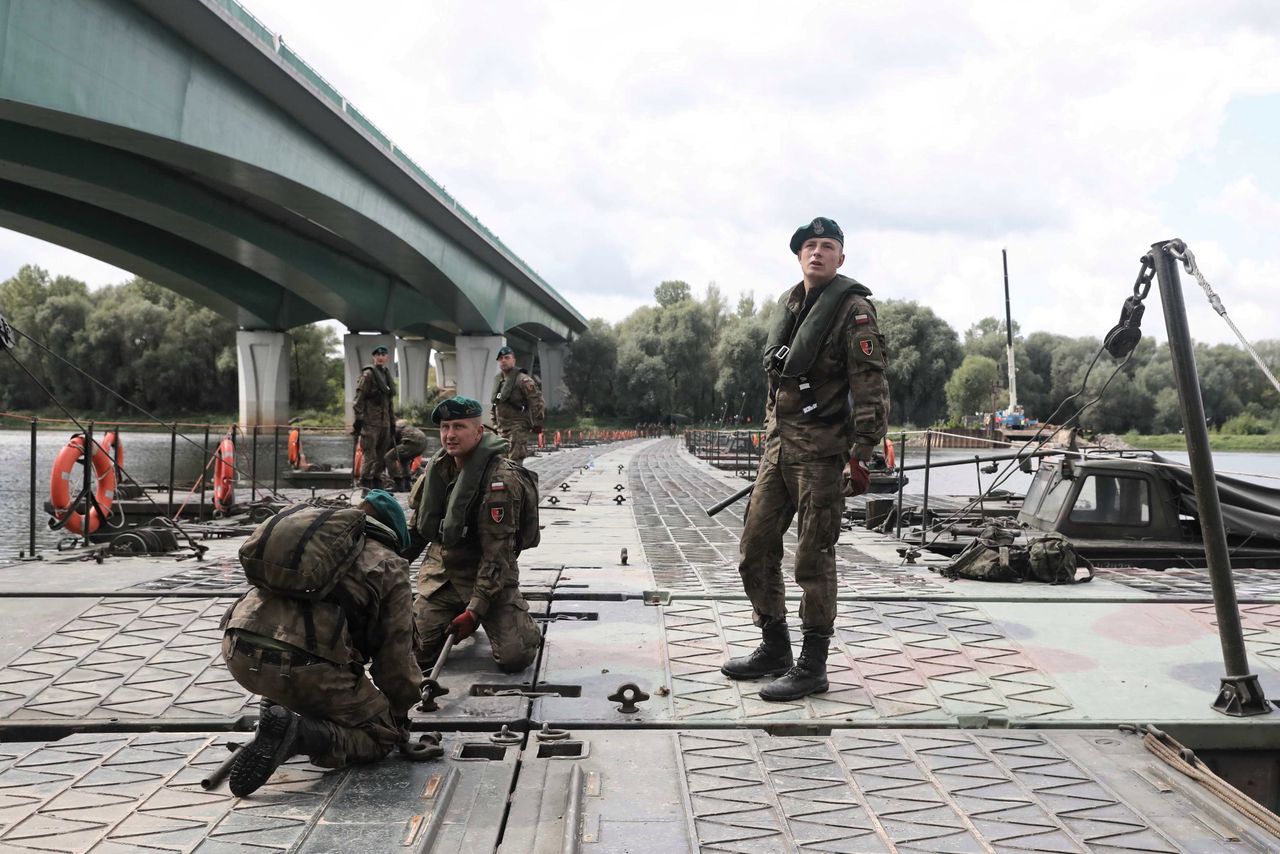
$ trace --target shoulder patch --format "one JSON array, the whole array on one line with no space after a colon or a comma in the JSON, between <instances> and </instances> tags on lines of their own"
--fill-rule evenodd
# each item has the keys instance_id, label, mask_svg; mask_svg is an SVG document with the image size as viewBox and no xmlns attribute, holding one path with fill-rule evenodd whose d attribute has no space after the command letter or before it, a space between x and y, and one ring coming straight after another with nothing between
<instances>
[{"instance_id":1,"label":"shoulder patch","mask_svg":"<svg viewBox=\"0 0 1280 854\"><path fill-rule=\"evenodd\" d=\"M865 325L871 323L871 318L869 314L859 313L855 315L854 320L856 325Z\"/></svg>"},{"instance_id":2,"label":"shoulder patch","mask_svg":"<svg viewBox=\"0 0 1280 854\"><path fill-rule=\"evenodd\" d=\"M504 481L499 480L489 483L489 492L495 492L506 491L507 487Z\"/></svg>"},{"instance_id":3,"label":"shoulder patch","mask_svg":"<svg viewBox=\"0 0 1280 854\"><path fill-rule=\"evenodd\" d=\"M492 504L488 507L489 511L490 517L495 524L500 524L504 521L506 514L506 509L505 505L499 504Z\"/></svg>"},{"instance_id":4,"label":"shoulder patch","mask_svg":"<svg viewBox=\"0 0 1280 854\"><path fill-rule=\"evenodd\" d=\"M864 338L859 340L859 346L864 355L871 357L874 353L874 344L871 338Z\"/></svg>"}]
</instances>

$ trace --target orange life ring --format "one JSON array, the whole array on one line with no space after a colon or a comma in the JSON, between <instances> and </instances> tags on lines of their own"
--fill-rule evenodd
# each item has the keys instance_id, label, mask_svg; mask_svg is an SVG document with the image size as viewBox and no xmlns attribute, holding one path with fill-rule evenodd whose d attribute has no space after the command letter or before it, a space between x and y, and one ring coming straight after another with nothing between
<instances>
[{"instance_id":1,"label":"orange life ring","mask_svg":"<svg viewBox=\"0 0 1280 854\"><path fill-rule=\"evenodd\" d=\"M215 510L225 513L229 511L234 501L235 471L235 445L232 435L228 433L220 442L215 456L213 501Z\"/></svg>"},{"instance_id":2,"label":"orange life ring","mask_svg":"<svg viewBox=\"0 0 1280 854\"><path fill-rule=\"evenodd\" d=\"M122 472L124 464L124 452L121 438L116 431L109 431L105 435L101 445L106 451L114 466L114 470L119 481L119 474Z\"/></svg>"},{"instance_id":3,"label":"orange life ring","mask_svg":"<svg viewBox=\"0 0 1280 854\"><path fill-rule=\"evenodd\" d=\"M421 454L414 457L410 465L410 474L416 473L421 468L423 463L423 459Z\"/></svg>"},{"instance_id":4,"label":"orange life ring","mask_svg":"<svg viewBox=\"0 0 1280 854\"><path fill-rule=\"evenodd\" d=\"M360 478L364 457L362 445L357 441L355 451L352 474L354 478Z\"/></svg>"},{"instance_id":5,"label":"orange life ring","mask_svg":"<svg viewBox=\"0 0 1280 854\"><path fill-rule=\"evenodd\" d=\"M884 447L886 467L891 470L895 468L896 460L893 442L886 437L884 440Z\"/></svg>"},{"instance_id":6,"label":"orange life ring","mask_svg":"<svg viewBox=\"0 0 1280 854\"><path fill-rule=\"evenodd\" d=\"M76 535L85 533L86 515L89 534L94 532L106 521L98 513L108 514L112 505L117 482L112 461L100 444L96 443L90 458L93 469L95 497L98 507L89 509L87 513L77 511L73 513L72 481L81 482L73 473L84 457L86 440L79 434L73 436L56 458L52 469L50 485L50 502L54 510L55 519L60 521L70 514L64 527Z\"/></svg>"},{"instance_id":7,"label":"orange life ring","mask_svg":"<svg viewBox=\"0 0 1280 854\"><path fill-rule=\"evenodd\" d=\"M296 469L300 467L302 462L301 441L300 429L294 428L288 433L287 455L288 461L291 467Z\"/></svg>"}]
</instances>

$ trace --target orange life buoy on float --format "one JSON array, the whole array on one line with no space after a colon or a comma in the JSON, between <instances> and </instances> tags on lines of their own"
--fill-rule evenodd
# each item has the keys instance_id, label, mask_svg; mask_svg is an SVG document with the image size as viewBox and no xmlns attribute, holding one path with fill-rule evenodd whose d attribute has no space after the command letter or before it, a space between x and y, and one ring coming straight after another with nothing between
<instances>
[{"instance_id":1,"label":"orange life buoy on float","mask_svg":"<svg viewBox=\"0 0 1280 854\"><path fill-rule=\"evenodd\" d=\"M118 482L123 469L124 461L124 454L122 441L119 435L116 431L109 431L105 435L101 445L106 451L109 458L113 462L114 471Z\"/></svg>"},{"instance_id":2,"label":"orange life buoy on float","mask_svg":"<svg viewBox=\"0 0 1280 854\"><path fill-rule=\"evenodd\" d=\"M213 497L215 510L225 513L229 511L234 501L235 471L235 444L231 434L227 434L220 442L215 457L213 485Z\"/></svg>"},{"instance_id":3,"label":"orange life buoy on float","mask_svg":"<svg viewBox=\"0 0 1280 854\"><path fill-rule=\"evenodd\" d=\"M422 467L423 459L421 453L413 458L410 465L410 475L415 473Z\"/></svg>"},{"instance_id":4,"label":"orange life buoy on float","mask_svg":"<svg viewBox=\"0 0 1280 854\"><path fill-rule=\"evenodd\" d=\"M896 462L894 446L892 441L887 438L884 441L884 450L886 467L891 470L895 468Z\"/></svg>"},{"instance_id":5,"label":"orange life buoy on float","mask_svg":"<svg viewBox=\"0 0 1280 854\"><path fill-rule=\"evenodd\" d=\"M101 445L96 443L90 458L93 469L94 496L97 506L85 512L73 511L72 482L80 483L82 476L75 471L85 455L85 437L76 433L59 453L55 460L51 474L50 491L50 500L56 521L66 519L65 528L78 536L85 532L86 520L88 532L93 533L102 525L111 508L117 483L113 463Z\"/></svg>"},{"instance_id":6,"label":"orange life buoy on float","mask_svg":"<svg viewBox=\"0 0 1280 854\"><path fill-rule=\"evenodd\" d=\"M287 455L288 461L291 467L296 469L301 467L302 460L300 428L292 428L288 434Z\"/></svg>"},{"instance_id":7,"label":"orange life buoy on float","mask_svg":"<svg viewBox=\"0 0 1280 854\"><path fill-rule=\"evenodd\" d=\"M362 446L357 441L353 464L353 477L359 478L363 465L363 458L364 458Z\"/></svg>"}]
</instances>

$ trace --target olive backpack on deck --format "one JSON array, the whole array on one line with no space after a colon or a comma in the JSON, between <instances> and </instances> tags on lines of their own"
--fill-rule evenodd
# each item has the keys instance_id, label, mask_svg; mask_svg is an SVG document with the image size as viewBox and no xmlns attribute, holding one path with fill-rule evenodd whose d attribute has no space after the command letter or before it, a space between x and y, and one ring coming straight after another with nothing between
<instances>
[{"instance_id":1,"label":"olive backpack on deck","mask_svg":"<svg viewBox=\"0 0 1280 854\"><path fill-rule=\"evenodd\" d=\"M260 525L239 549L239 556L247 578L252 585L267 592L298 599L317 601L324 599L331 593L344 573L353 565L364 545L365 513L357 508L328 508L302 503L287 507Z\"/></svg>"},{"instance_id":2,"label":"olive backpack on deck","mask_svg":"<svg viewBox=\"0 0 1280 854\"><path fill-rule=\"evenodd\" d=\"M1051 584L1083 583L1093 579L1093 569L1088 560L1078 554L1072 542L1060 533L1054 532L1030 540L1025 544L1016 544L1012 531L996 525L990 525L947 566L938 571L946 578L1004 582L1036 581ZM1075 575L1080 566L1088 569L1088 576L1077 581Z\"/></svg>"}]
</instances>

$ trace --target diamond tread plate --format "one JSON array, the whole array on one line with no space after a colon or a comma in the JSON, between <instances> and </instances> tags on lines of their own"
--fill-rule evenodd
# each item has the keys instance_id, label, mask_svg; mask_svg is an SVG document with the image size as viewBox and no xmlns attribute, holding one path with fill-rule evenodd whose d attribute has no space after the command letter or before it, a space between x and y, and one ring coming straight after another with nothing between
<instances>
[{"instance_id":1,"label":"diamond tread plate","mask_svg":"<svg viewBox=\"0 0 1280 854\"><path fill-rule=\"evenodd\" d=\"M497 842L498 821L514 769L514 750L505 759L467 766L468 775L458 775L453 762L409 763L393 758L378 764L327 772L298 759L289 761L252 797L238 800L224 788L205 792L198 781L226 756L223 736L185 734L77 735L49 744L8 745L19 754L0 764L0 849L7 851L84 852L112 854L141 851L390 851L428 840L435 832L438 850L490 850ZM458 747L457 736L445 739L446 757ZM248 733L232 739L245 742Z\"/></svg>"},{"instance_id":2,"label":"diamond tread plate","mask_svg":"<svg viewBox=\"0 0 1280 854\"><path fill-rule=\"evenodd\" d=\"M1212 589L1207 569L1181 568L1160 571L1147 569L1131 568L1124 569L1102 568L1097 571L1098 577L1134 589L1168 598L1212 598ZM1273 570L1242 568L1233 568L1231 573L1235 584L1237 597L1241 599L1280 599L1280 572Z\"/></svg>"},{"instance_id":3,"label":"diamond tread plate","mask_svg":"<svg viewBox=\"0 0 1280 854\"><path fill-rule=\"evenodd\" d=\"M884 721L951 723L961 715L982 715L1023 720L1061 716L1074 710L1072 701L979 606L960 603L914 603L840 602L828 668L829 692L792 702L765 702L758 697L763 680L731 681L719 671L726 658L749 653L760 640L747 603L688 599L657 608L634 602L555 603L545 642L542 681L581 686L581 696L535 699L535 718L552 721L723 721L762 722L818 720L834 723ZM601 699L629 680L653 695L635 715L625 715ZM590 619L564 619L574 614Z\"/></svg>"},{"instance_id":4,"label":"diamond tread plate","mask_svg":"<svg viewBox=\"0 0 1280 854\"><path fill-rule=\"evenodd\" d=\"M134 721L182 720L205 726L227 725L257 712L256 701L233 680L221 660L222 631L218 625L230 599L131 598L99 600L0 668L0 719L16 722ZM521 674L502 674L492 662L486 637L481 633L455 650L441 682L451 693L431 720L445 722L456 718L513 720L523 718L528 702L523 696L469 696L473 683L519 686L532 680L532 667ZM532 611L545 614L546 603L534 603Z\"/></svg>"}]
</instances>

